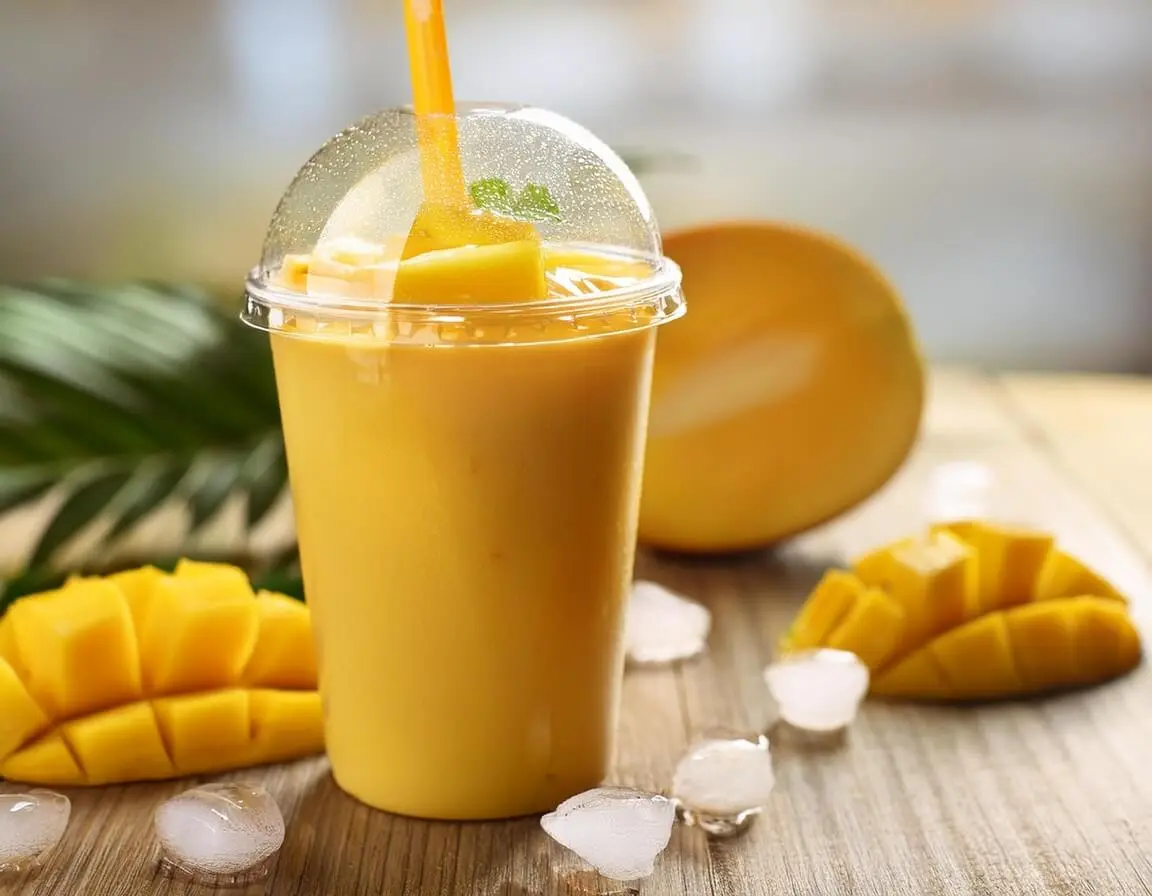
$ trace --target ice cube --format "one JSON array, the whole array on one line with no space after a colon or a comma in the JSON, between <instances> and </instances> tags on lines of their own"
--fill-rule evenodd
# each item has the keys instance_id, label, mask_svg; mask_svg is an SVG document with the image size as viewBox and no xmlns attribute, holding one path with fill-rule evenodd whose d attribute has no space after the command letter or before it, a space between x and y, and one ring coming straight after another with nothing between
<instances>
[{"instance_id":1,"label":"ice cube","mask_svg":"<svg viewBox=\"0 0 1152 896\"><path fill-rule=\"evenodd\" d=\"M594 867L605 877L619 881L636 880L653 874L655 858L667 847L676 813L674 803L663 796L631 788L605 787L590 790L572 797L541 818L541 826L554 839Z\"/></svg>"},{"instance_id":2,"label":"ice cube","mask_svg":"<svg viewBox=\"0 0 1152 896\"><path fill-rule=\"evenodd\" d=\"M64 795L44 789L35 789L28 792L0 794L0 872L15 872L21 870L57 845L63 836L69 820L71 808L70 800Z\"/></svg>"},{"instance_id":3,"label":"ice cube","mask_svg":"<svg viewBox=\"0 0 1152 896\"><path fill-rule=\"evenodd\" d=\"M166 859L179 869L193 875L240 875L260 868L282 845L285 834L284 819L274 799L260 787L232 782L203 785L190 789L162 804L155 814L156 832Z\"/></svg>"},{"instance_id":4,"label":"ice cube","mask_svg":"<svg viewBox=\"0 0 1152 896\"><path fill-rule=\"evenodd\" d=\"M948 522L958 520L987 518L995 515L994 494L995 476L990 468L981 463L969 461L951 461L937 466L931 471L925 501L925 508L928 519L935 522Z\"/></svg>"},{"instance_id":5,"label":"ice cube","mask_svg":"<svg viewBox=\"0 0 1152 896\"><path fill-rule=\"evenodd\" d=\"M673 798L679 803L686 821L696 825L712 835L726 836L744 829L766 805L776 782L768 740L761 735L752 739L740 737L726 738L706 738L694 744L678 763L674 773L672 789Z\"/></svg>"},{"instance_id":6,"label":"ice cube","mask_svg":"<svg viewBox=\"0 0 1152 896\"><path fill-rule=\"evenodd\" d=\"M764 676L769 689L778 704L781 718L790 725L803 730L817 732L831 732L845 728L854 720L860 703L869 688L869 669L856 655L846 651L821 648L788 654L764 669Z\"/></svg>"},{"instance_id":7,"label":"ice cube","mask_svg":"<svg viewBox=\"0 0 1152 896\"><path fill-rule=\"evenodd\" d=\"M702 605L679 595L654 582L636 581L627 607L625 641L627 656L636 663L668 663L694 656L702 652L705 648L711 622L710 612Z\"/></svg>"}]
</instances>

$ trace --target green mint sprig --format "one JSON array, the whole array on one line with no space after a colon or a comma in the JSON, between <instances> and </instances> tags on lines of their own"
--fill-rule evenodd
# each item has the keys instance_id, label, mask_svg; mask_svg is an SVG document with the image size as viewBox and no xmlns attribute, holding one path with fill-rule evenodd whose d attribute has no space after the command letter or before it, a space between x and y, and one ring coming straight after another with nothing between
<instances>
[{"instance_id":1,"label":"green mint sprig","mask_svg":"<svg viewBox=\"0 0 1152 896\"><path fill-rule=\"evenodd\" d=\"M559 207L546 186L529 183L516 194L506 180L496 177L488 177L472 182L468 188L475 206L506 216L529 221L559 221L561 217Z\"/></svg>"}]
</instances>

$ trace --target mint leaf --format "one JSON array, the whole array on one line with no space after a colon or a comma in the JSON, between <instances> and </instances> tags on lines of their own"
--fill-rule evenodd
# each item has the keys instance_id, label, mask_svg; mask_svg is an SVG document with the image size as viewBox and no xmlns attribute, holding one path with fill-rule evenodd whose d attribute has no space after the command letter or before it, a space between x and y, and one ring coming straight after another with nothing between
<instances>
[{"instance_id":1,"label":"mint leaf","mask_svg":"<svg viewBox=\"0 0 1152 896\"><path fill-rule=\"evenodd\" d=\"M469 188L472 200L477 207L505 214L514 214L514 205L511 188L507 182L501 178L491 177L474 181Z\"/></svg>"},{"instance_id":2,"label":"mint leaf","mask_svg":"<svg viewBox=\"0 0 1152 896\"><path fill-rule=\"evenodd\" d=\"M468 188L474 204L478 207L503 215L529 221L560 221L560 209L546 186L530 183L523 187L519 193L514 195L511 186L503 178L489 177L472 182Z\"/></svg>"},{"instance_id":3,"label":"mint leaf","mask_svg":"<svg viewBox=\"0 0 1152 896\"><path fill-rule=\"evenodd\" d=\"M522 190L516 200L515 211L519 216L532 220L560 220L560 209L545 185L528 184Z\"/></svg>"}]
</instances>

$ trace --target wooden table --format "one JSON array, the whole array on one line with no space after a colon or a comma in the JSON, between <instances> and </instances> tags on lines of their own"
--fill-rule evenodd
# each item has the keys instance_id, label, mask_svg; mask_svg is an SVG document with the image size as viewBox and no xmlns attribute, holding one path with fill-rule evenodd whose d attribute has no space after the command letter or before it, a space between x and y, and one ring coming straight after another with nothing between
<instances>
[{"instance_id":1,"label":"wooden table","mask_svg":"<svg viewBox=\"0 0 1152 896\"><path fill-rule=\"evenodd\" d=\"M709 843L698 830L678 827L654 874L641 889L652 896L758 896L762 894L904 896L939 894L1066 894L1072 896L1152 894L1152 672L1145 666L1126 679L1094 690L1038 701L970 709L867 704L845 745L817 751L786 742L773 745L779 783L770 806L745 837ZM822 569L862 550L915 529L955 499L956 482L992 476L991 488L975 491L991 515L1050 528L1071 548L1112 576L1130 595L1146 633L1152 587L1152 380L1066 376L995 376L953 370L936 375L921 447L896 480L865 507L777 552L711 562L641 556L639 572L704 600L715 615L709 654L678 668L627 673L616 781L658 790L667 786L675 761L693 734L714 725L764 730L773 718L761 675L775 640ZM516 896L613 892L572 873L580 865L542 833L536 821L464 825L415 822L371 811L343 796L333 785L324 760L234 775L263 782L279 800L289 824L285 846L268 879L245 892L273 896L363 896L370 894L450 894ZM179 783L72 792L75 813L62 847L35 878L0 881L0 892L38 896L128 896L206 892L159 874L150 814L162 799L190 785Z\"/></svg>"}]
</instances>

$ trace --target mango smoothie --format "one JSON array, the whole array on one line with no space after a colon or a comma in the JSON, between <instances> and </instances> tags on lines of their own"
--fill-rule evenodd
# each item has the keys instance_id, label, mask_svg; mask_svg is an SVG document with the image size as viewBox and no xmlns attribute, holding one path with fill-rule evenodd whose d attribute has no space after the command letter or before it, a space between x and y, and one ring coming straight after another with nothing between
<instances>
[{"instance_id":1,"label":"mango smoothie","mask_svg":"<svg viewBox=\"0 0 1152 896\"><path fill-rule=\"evenodd\" d=\"M656 322L633 309L540 316L546 301L495 318L482 313L425 328L395 320L323 328L301 318L271 334L306 591L316 630L328 752L338 785L372 807L408 815L446 819L499 818L543 811L603 780L611 761L622 666L622 615L631 581ZM557 302L635 285L641 266L594 253L553 249L542 254L549 295ZM322 265L290 260L287 278L336 277L357 295L357 284L377 282L388 266ZM461 269L439 263L420 273L430 294L457 288ZM523 277L523 267L510 263L508 276ZM472 271L490 287L501 279Z\"/></svg>"}]
</instances>

